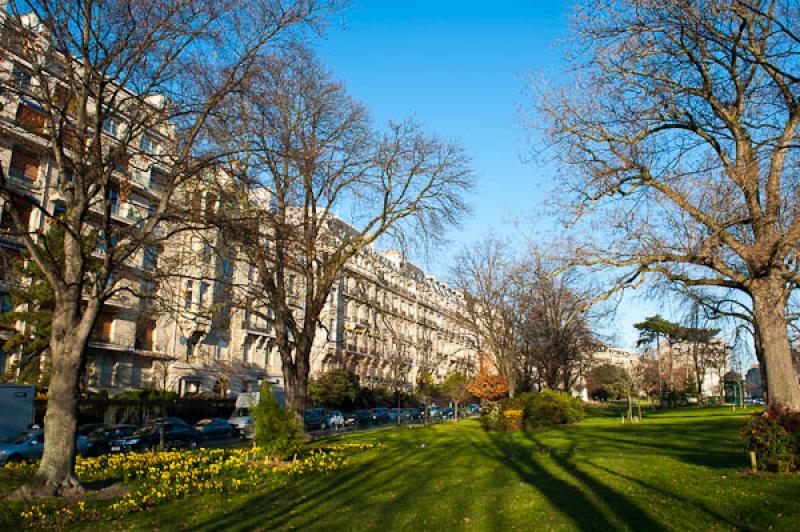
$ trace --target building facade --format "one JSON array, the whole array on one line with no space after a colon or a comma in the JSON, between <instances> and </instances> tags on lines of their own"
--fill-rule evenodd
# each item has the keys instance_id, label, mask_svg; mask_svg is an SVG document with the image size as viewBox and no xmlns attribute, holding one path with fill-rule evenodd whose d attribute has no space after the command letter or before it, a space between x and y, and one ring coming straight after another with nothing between
<instances>
[{"instance_id":1,"label":"building facade","mask_svg":"<svg viewBox=\"0 0 800 532\"><path fill-rule=\"evenodd\" d=\"M0 73L15 90L0 90L0 164L6 176L6 186L19 201L17 209L27 227L22 229L39 242L50 228L45 211L55 217L65 211L63 190L74 177L60 174L46 133L48 117L34 99L23 96L41 91L31 73L34 67L14 53L13 48L4 46L0 58ZM158 251L147 249L128 257L129 268L119 283L132 288L109 299L98 319L89 344L90 358L86 374L89 389L107 389L112 390L153 386L153 366L169 360L170 355L156 349L148 339L152 337L152 325L142 321L145 301L132 293L141 293L140 286ZM145 131L135 137L136 146L113 172L107 189L112 221L115 226L130 226L146 218L161 195L163 178L168 170L162 166L161 151L172 134L168 125ZM20 233L14 231L7 204L0 198L0 261L2 265L2 279L0 283L0 311L12 310L9 300L9 290L26 282L18 273L24 247ZM52 89L57 97L64 95L67 113L71 112L69 89L57 76L58 62L53 60ZM111 143L122 134L126 126L123 120L112 119L103 124L101 135ZM19 358L14 352L0 355L0 370L10 370L19 365ZM113 244L98 237L93 254L100 261L108 246ZM163 98L155 97L144 101L153 113L158 113L158 106L164 104ZM101 205L93 205L87 215L89 220L102 220ZM22 25L35 29L38 25L33 15L22 16ZM24 332L30 326L19 321L11 327ZM39 363L46 364L46 352Z\"/></svg>"},{"instance_id":2,"label":"building facade","mask_svg":"<svg viewBox=\"0 0 800 532\"><path fill-rule=\"evenodd\" d=\"M160 245L145 248L127 260L125 272L117 282L131 288L108 300L99 316L89 343L84 388L114 394L133 389L168 389L184 394L204 392L229 395L248 390L266 378L280 385L282 377L269 308L257 313L231 302L229 286L253 282L252 271L233 254L219 253L223 236L218 230L184 231ZM407 261L396 251L377 252L370 248L355 256L346 266L329 299L314 343L311 373L346 367L360 376L363 384L411 389L421 377L439 381L450 371L473 371L475 361L460 312L464 304L459 294ZM3 75L14 83L15 90L0 93L0 164L7 174L8 186L26 200L19 205L30 235L39 239L49 228L42 209L55 215L64 211L63 189L72 177L59 175L45 131L47 119L42 109L23 95L34 90L30 66L7 49L0 62ZM160 200L166 169L163 154L174 139L169 126L142 132L122 165L114 170L108 187L113 223L120 226L140 223ZM5 204L0 207L0 311L10 311L9 288L27 283L12 265L23 260L24 245L13 230ZM219 197L203 187L178 191L178 198L197 215L213 217L219 208ZM111 142L124 133L126 125L123 117L105 121L102 133ZM18 352L0 354L0 373L13 372L20 364ZM108 244L99 241L93 255L101 259ZM156 108L165 101L154 96L142 104ZM24 332L29 325L20 321L11 327ZM292 304L301 305L302 298L295 295ZM38 364L47 365L45 352Z\"/></svg>"}]
</instances>

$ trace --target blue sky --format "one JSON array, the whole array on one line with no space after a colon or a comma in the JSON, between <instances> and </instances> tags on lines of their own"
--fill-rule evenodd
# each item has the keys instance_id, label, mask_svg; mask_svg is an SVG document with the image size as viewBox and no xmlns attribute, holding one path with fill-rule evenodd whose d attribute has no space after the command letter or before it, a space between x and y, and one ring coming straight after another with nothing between
<instances>
[{"instance_id":1,"label":"blue sky","mask_svg":"<svg viewBox=\"0 0 800 532\"><path fill-rule=\"evenodd\" d=\"M474 215L464 220L463 229L452 232L452 244L425 266L446 279L453 256L461 246L476 241L488 231L519 239L513 220L526 217L540 218L543 201L552 180L553 168L527 161L530 149L529 134L521 126L519 105L525 104L527 79L530 74L558 77L565 67L557 41L568 35L568 8L559 2L446 0L363 0L354 2L341 18L330 26L317 49L323 61L347 87L351 95L367 105L377 123L413 117L436 134L460 141L472 155L478 184L472 199ZM607 333L617 333L617 343L631 348L635 340L632 323L663 309L638 297L626 297L614 323L607 323ZM523 229L530 234L548 230L549 222L540 219L538 223L526 222Z\"/></svg>"}]
</instances>

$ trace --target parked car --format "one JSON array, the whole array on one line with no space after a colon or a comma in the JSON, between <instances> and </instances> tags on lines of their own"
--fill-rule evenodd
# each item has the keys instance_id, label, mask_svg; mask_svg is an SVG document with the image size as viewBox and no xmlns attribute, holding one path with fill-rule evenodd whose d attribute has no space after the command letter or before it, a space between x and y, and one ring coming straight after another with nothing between
<instances>
[{"instance_id":1,"label":"parked car","mask_svg":"<svg viewBox=\"0 0 800 532\"><path fill-rule=\"evenodd\" d=\"M328 424L330 427L337 428L342 428L345 424L345 419L343 415L340 411L332 411L327 414Z\"/></svg>"},{"instance_id":2,"label":"parked car","mask_svg":"<svg viewBox=\"0 0 800 532\"><path fill-rule=\"evenodd\" d=\"M390 421L390 412L388 408L382 407L378 407L380 408L375 408L371 410L373 419L376 423L386 423Z\"/></svg>"},{"instance_id":3,"label":"parked car","mask_svg":"<svg viewBox=\"0 0 800 532\"><path fill-rule=\"evenodd\" d=\"M372 424L374 420L372 412L368 410L355 410L352 415L354 420L357 425L362 426Z\"/></svg>"},{"instance_id":4,"label":"parked car","mask_svg":"<svg viewBox=\"0 0 800 532\"><path fill-rule=\"evenodd\" d=\"M233 414L229 417L228 422L239 435L243 438L247 438L247 434L254 434L254 422L251 413L251 409L248 407L239 407L234 410Z\"/></svg>"},{"instance_id":5,"label":"parked car","mask_svg":"<svg viewBox=\"0 0 800 532\"><path fill-rule=\"evenodd\" d=\"M221 418L208 418L197 422L194 427L204 439L226 439L232 436L234 428L229 422Z\"/></svg>"},{"instance_id":6,"label":"parked car","mask_svg":"<svg viewBox=\"0 0 800 532\"><path fill-rule=\"evenodd\" d=\"M193 449L197 447L202 436L191 426L179 418L169 417L156 419L136 430L132 435L111 441L110 452L148 451L156 448L161 445L163 435L164 448L177 448L181 447Z\"/></svg>"},{"instance_id":7,"label":"parked car","mask_svg":"<svg viewBox=\"0 0 800 532\"><path fill-rule=\"evenodd\" d=\"M421 418L424 411L422 409L418 408L414 407L416 408L410 408L406 410L409 414L409 418L412 419L419 419Z\"/></svg>"},{"instance_id":8,"label":"parked car","mask_svg":"<svg viewBox=\"0 0 800 532\"><path fill-rule=\"evenodd\" d=\"M442 417L446 418L450 418L454 417L455 412L453 408L451 407L446 407L441 411Z\"/></svg>"},{"instance_id":9,"label":"parked car","mask_svg":"<svg viewBox=\"0 0 800 532\"><path fill-rule=\"evenodd\" d=\"M95 456L110 452L111 442L115 440L129 436L134 433L137 429L136 425L124 424L112 425L108 426L102 425L86 436L88 447L88 455Z\"/></svg>"},{"instance_id":10,"label":"parked car","mask_svg":"<svg viewBox=\"0 0 800 532\"><path fill-rule=\"evenodd\" d=\"M328 427L328 420L323 409L311 409L304 414L304 424L307 430L322 430Z\"/></svg>"},{"instance_id":11,"label":"parked car","mask_svg":"<svg viewBox=\"0 0 800 532\"><path fill-rule=\"evenodd\" d=\"M90 424L85 424L78 427L76 431L77 435L89 437L88 436L96 431L105 427L104 423L88 423Z\"/></svg>"},{"instance_id":12,"label":"parked car","mask_svg":"<svg viewBox=\"0 0 800 532\"><path fill-rule=\"evenodd\" d=\"M467 406L469 414L476 414L480 412L480 405L476 404L471 404Z\"/></svg>"},{"instance_id":13,"label":"parked car","mask_svg":"<svg viewBox=\"0 0 800 532\"><path fill-rule=\"evenodd\" d=\"M357 423L353 413L348 413L350 414L344 414L344 425L347 426L355 426Z\"/></svg>"},{"instance_id":14,"label":"parked car","mask_svg":"<svg viewBox=\"0 0 800 532\"><path fill-rule=\"evenodd\" d=\"M21 433L0 443L0 466L10 462L31 462L41 459L44 449L44 430L39 429ZM76 436L77 440L77 453L86 456L88 449L87 439L83 436Z\"/></svg>"},{"instance_id":15,"label":"parked car","mask_svg":"<svg viewBox=\"0 0 800 532\"><path fill-rule=\"evenodd\" d=\"M408 409L400 408L392 408L389 414L391 422L396 423L400 422L401 423L407 421L411 419L411 415Z\"/></svg>"},{"instance_id":16,"label":"parked car","mask_svg":"<svg viewBox=\"0 0 800 532\"><path fill-rule=\"evenodd\" d=\"M442 410L436 405L430 405L427 410L427 413L428 417L433 418L438 418L442 417Z\"/></svg>"}]
</instances>

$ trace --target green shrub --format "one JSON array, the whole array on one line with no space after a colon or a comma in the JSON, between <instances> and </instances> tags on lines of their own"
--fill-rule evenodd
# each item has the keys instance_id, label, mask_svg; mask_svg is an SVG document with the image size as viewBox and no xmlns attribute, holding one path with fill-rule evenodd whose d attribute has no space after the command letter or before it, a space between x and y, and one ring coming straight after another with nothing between
<instances>
[{"instance_id":1,"label":"green shrub","mask_svg":"<svg viewBox=\"0 0 800 532\"><path fill-rule=\"evenodd\" d=\"M538 393L527 392L493 403L484 404L481 409L480 424L486 431L512 431L526 428L547 427L575 423L584 418L585 414L584 406L580 400L567 393L546 389Z\"/></svg>"},{"instance_id":2,"label":"green shrub","mask_svg":"<svg viewBox=\"0 0 800 532\"><path fill-rule=\"evenodd\" d=\"M268 384L264 384L261 389L259 404L254 408L252 413L255 427L255 440L258 446L264 449L267 456L274 459L284 459L296 451L301 441L301 431L291 411L283 409L275 398Z\"/></svg>"},{"instance_id":3,"label":"green shrub","mask_svg":"<svg viewBox=\"0 0 800 532\"><path fill-rule=\"evenodd\" d=\"M741 433L748 449L756 453L758 468L765 471L782 472L790 472L800 467L800 413L778 408L768 409L764 414L752 417L745 427L743 427Z\"/></svg>"},{"instance_id":4,"label":"green shrub","mask_svg":"<svg viewBox=\"0 0 800 532\"><path fill-rule=\"evenodd\" d=\"M487 431L507 431L506 419L503 415L503 405L498 402L489 402L482 405L480 411L480 416L479 420L482 428Z\"/></svg>"},{"instance_id":5,"label":"green shrub","mask_svg":"<svg viewBox=\"0 0 800 532\"><path fill-rule=\"evenodd\" d=\"M524 405L525 416L524 423L526 427L544 427L575 423L584 418L585 412L583 402L567 393L546 389L538 393L532 394L521 394L520 399Z\"/></svg>"}]
</instances>

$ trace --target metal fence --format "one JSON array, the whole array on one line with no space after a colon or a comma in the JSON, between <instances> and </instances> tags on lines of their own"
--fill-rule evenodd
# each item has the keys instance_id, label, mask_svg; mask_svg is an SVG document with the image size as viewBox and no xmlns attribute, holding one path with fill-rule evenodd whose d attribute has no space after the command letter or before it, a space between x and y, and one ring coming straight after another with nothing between
<instances>
[{"instance_id":1,"label":"metal fence","mask_svg":"<svg viewBox=\"0 0 800 532\"><path fill-rule=\"evenodd\" d=\"M193 399L159 400L152 401L143 400L88 399L79 401L78 408L78 423L104 423L108 424L127 423L139 425L152 418L164 416L172 416L180 418L190 423L194 423L201 419L213 417L229 418L235 408L235 400L217 399ZM35 419L38 424L42 425L47 406L47 400L37 400L35 404Z\"/></svg>"}]
</instances>

